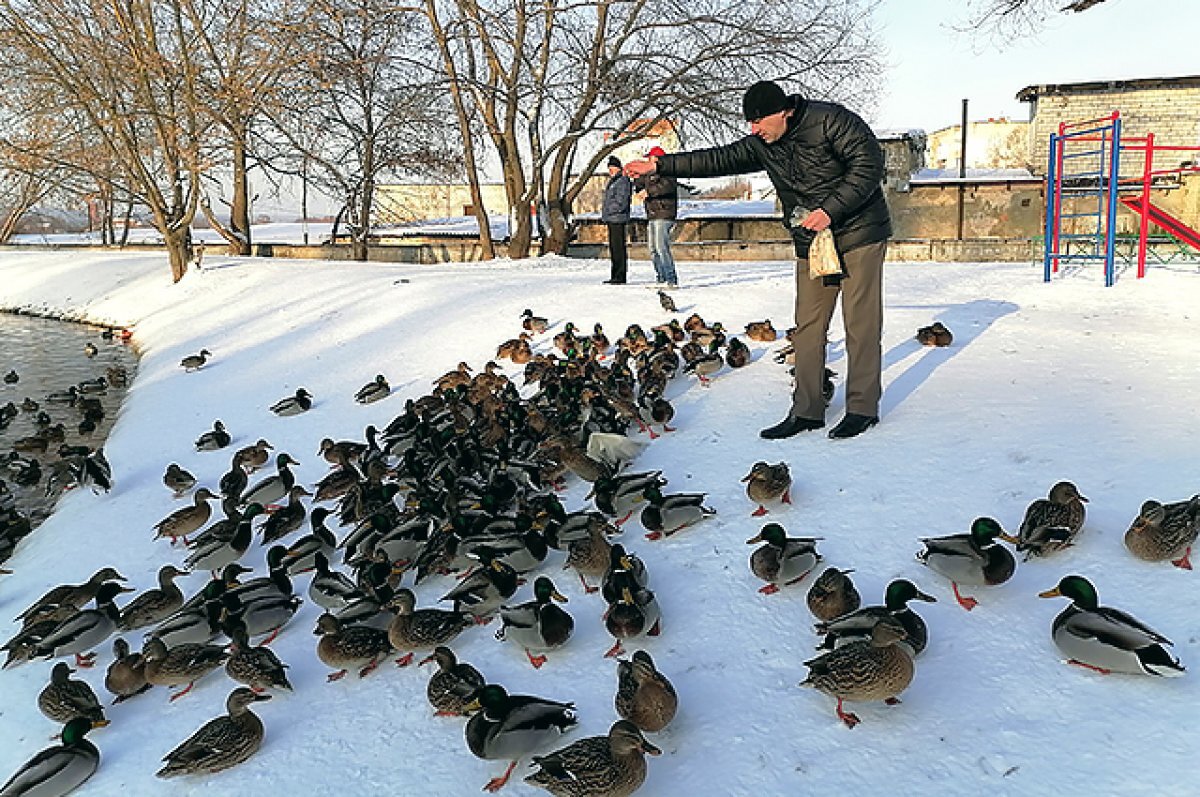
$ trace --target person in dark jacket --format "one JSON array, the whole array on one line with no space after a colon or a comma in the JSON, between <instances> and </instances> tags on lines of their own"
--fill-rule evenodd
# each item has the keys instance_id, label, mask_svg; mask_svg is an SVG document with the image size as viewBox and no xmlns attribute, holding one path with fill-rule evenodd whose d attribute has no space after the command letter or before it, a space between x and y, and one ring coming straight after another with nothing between
<instances>
[{"instance_id":1,"label":"person in dark jacket","mask_svg":"<svg viewBox=\"0 0 1200 797\"><path fill-rule=\"evenodd\" d=\"M607 163L610 176L605 188L601 214L601 220L607 224L611 267L610 278L604 284L625 284L627 279L626 226L630 219L630 209L632 197L632 182L623 172L621 161L615 156L611 156Z\"/></svg>"},{"instance_id":2,"label":"person in dark jacket","mask_svg":"<svg viewBox=\"0 0 1200 797\"><path fill-rule=\"evenodd\" d=\"M625 171L635 178L654 173L679 177L707 177L767 171L782 204L785 223L792 235L796 254L795 381L792 405L786 419L761 431L762 438L778 439L825 427L822 391L828 328L838 296L842 298L848 360L845 416L829 433L830 438L852 438L877 424L881 392L882 266L891 229L890 215L882 191L884 156L875 135L858 115L838 104L789 95L773 81L759 81L745 92L742 111L751 128L748 136L723 146L630 162ZM830 227L842 260L843 274L810 280L807 252L817 232Z\"/></svg>"},{"instance_id":3,"label":"person in dark jacket","mask_svg":"<svg viewBox=\"0 0 1200 797\"><path fill-rule=\"evenodd\" d=\"M659 284L672 288L679 286L675 265L670 248L670 235L678 213L677 182L675 177L653 173L634 180L634 190L645 192L644 208L647 216L648 246ZM666 155L665 151L659 146L653 146L645 156L655 158Z\"/></svg>"}]
</instances>

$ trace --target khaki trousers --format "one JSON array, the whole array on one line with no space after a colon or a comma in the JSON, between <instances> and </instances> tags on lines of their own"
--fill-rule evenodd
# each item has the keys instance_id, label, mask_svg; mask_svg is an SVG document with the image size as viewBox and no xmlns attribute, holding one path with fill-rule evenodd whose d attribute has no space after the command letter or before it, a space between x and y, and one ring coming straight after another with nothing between
<instances>
[{"instance_id":1,"label":"khaki trousers","mask_svg":"<svg viewBox=\"0 0 1200 797\"><path fill-rule=\"evenodd\" d=\"M882 268L888 242L884 241L859 247L842 254L846 275L837 286L824 286L822 278L810 279L807 259L796 259L796 287L795 330L791 339L795 352L795 385L791 416L812 419L824 419L825 407L821 392L825 363L828 330L839 293L842 299L848 368L846 379L846 412L877 418L881 394L882 326Z\"/></svg>"}]
</instances>

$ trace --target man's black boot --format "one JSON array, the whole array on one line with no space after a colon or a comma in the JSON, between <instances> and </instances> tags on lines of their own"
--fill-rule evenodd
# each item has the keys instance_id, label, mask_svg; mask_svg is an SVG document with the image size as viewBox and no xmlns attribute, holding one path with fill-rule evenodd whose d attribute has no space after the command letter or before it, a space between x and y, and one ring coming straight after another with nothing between
<instances>
[{"instance_id":1,"label":"man's black boot","mask_svg":"<svg viewBox=\"0 0 1200 797\"><path fill-rule=\"evenodd\" d=\"M779 423L760 431L760 437L767 439L782 439L791 437L799 433L823 428L825 424L823 420L789 416Z\"/></svg>"},{"instance_id":2,"label":"man's black boot","mask_svg":"<svg viewBox=\"0 0 1200 797\"><path fill-rule=\"evenodd\" d=\"M847 413L843 419L827 434L831 439L842 439L855 437L879 423L879 417L851 413Z\"/></svg>"}]
</instances>

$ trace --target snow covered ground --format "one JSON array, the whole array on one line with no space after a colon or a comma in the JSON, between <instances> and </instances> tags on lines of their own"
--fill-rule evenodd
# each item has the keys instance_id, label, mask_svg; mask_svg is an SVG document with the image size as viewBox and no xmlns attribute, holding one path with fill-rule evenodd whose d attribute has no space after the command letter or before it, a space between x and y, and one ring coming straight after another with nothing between
<instances>
[{"instance_id":1,"label":"snow covered ground","mask_svg":"<svg viewBox=\"0 0 1200 797\"><path fill-rule=\"evenodd\" d=\"M672 491L707 491L717 516L664 542L648 543L634 522L622 536L647 562L664 615L664 634L646 647L680 693L681 713L654 741L665 754L649 761L647 795L1183 795L1196 793L1194 766L1200 743L1200 575L1132 559L1121 538L1144 499L1179 500L1200 491L1200 309L1200 270L1157 267L1141 282L1127 274L1107 290L1097 269L1073 271L1046 286L1034 264L932 264L887 266L883 422L858 439L834 442L819 433L771 443L756 434L786 412L790 379L761 343L749 368L721 372L708 390L681 376L671 389L679 431L652 442L634 467L662 469ZM220 417L242 446L262 436L300 461L299 480L310 485L327 471L316 452L321 437L360 437L366 424L383 425L461 359L479 367L516 331L527 306L553 322L540 347L569 319L585 330L600 321L614 339L630 322L664 322L647 263L634 263L629 287L603 286L607 262L557 259L419 266L206 258L205 269L172 286L163 255L47 252L0 252L0 306L131 326L144 358L106 449L117 483L109 496L76 490L14 556L0 584L0 635L16 631L9 619L52 584L82 581L100 565L114 565L140 589L151 587L159 564L180 561L181 552L153 539L153 524L177 506L159 480L166 464L175 460L213 486L228 464L227 453L196 453L191 442ZM366 679L327 684L311 632L319 609L308 603L272 648L288 663L296 691L255 707L268 728L264 748L246 764L215 777L162 783L153 777L161 756L222 708L232 684L218 672L173 704L161 688L109 710L112 725L91 735L103 754L101 768L80 793L117 795L190 793L474 795L502 766L473 758L463 743L461 721L433 717L423 694L430 672L386 666ZM826 564L850 569L865 601L877 603L891 578L908 577L940 601L916 606L930 626L931 640L901 705L853 704L863 723L851 731L834 717L834 700L798 686L816 641L803 599L812 579L767 597L747 567L748 540L762 527L738 480L759 460L788 461L795 479L794 506L768 515L796 535L819 535ZM1021 564L1010 583L973 591L981 605L970 614L954 603L948 584L914 560L919 537L964 532L975 516L992 515L1014 531L1027 505L1060 479L1071 479L1091 501L1079 545L1053 558ZM539 671L485 628L464 633L455 651L511 691L577 702L581 724L568 740L605 732L614 718L615 664L601 655L611 643L600 621L602 600L550 565L577 623L576 636ZM1065 665L1050 639L1050 623L1067 602L1036 598L1070 572L1092 578L1104 603L1125 609L1175 641L1175 652L1193 671L1177 680L1100 674ZM680 315L694 311L735 331L763 317L789 327L793 289L790 263L681 263ZM0 778L6 778L57 730L34 705L51 667L42 661L0 674ZM278 419L266 407L302 385L317 397L312 412ZM923 349L912 335L935 319L955 332L951 349ZM351 396L378 372L395 388L386 400L363 408ZM199 372L183 373L178 360L204 347L215 357ZM840 318L831 331L831 368L846 372ZM451 582L436 579L417 594L429 606ZM585 485L575 481L564 499L569 509L584 507ZM106 647L88 681L98 690L110 656ZM841 381L828 420L841 417ZM516 777L506 792L535 793ZM255 545L249 561L261 568L263 551Z\"/></svg>"}]
</instances>

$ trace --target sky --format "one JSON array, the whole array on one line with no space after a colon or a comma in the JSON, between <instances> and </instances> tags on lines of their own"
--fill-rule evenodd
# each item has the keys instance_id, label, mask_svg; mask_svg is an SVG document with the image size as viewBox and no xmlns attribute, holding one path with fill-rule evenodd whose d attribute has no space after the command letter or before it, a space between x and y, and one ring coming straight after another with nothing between
<instances>
[{"instance_id":1,"label":"sky","mask_svg":"<svg viewBox=\"0 0 1200 797\"><path fill-rule=\"evenodd\" d=\"M791 394L787 368L773 358L782 343L748 343L754 360L743 369L718 371L708 388L682 373L666 387L678 430L649 441L631 468L662 470L669 492L705 492L714 517L655 543L634 517L618 538L645 561L662 613L662 636L625 645L648 650L681 696L678 717L651 740L664 754L648 761L646 796L831 794L1017 797L1193 795L1200 708L1200 573L1133 559L1121 539L1146 498L1177 502L1200 491L1200 371L1193 334L1200 280L1196 265L1154 266L1142 281L1125 272L1107 289L1096 266L1069 267L1049 285L1031 263L891 263L886 267L882 421L859 438L833 442L821 433L765 442L756 431L783 418ZM20 544L0 579L0 638L17 630L11 619L54 584L81 582L101 565L114 565L138 591L152 586L161 564L182 562L184 551L154 537L154 523L189 501L172 497L160 477L173 460L212 487L228 467L229 451L263 437L298 460L297 481L310 487L329 470L317 451L321 438L362 440L367 423L381 428L460 360L478 369L520 328L523 308L550 319L550 329L532 342L543 353L569 320L588 331L599 321L614 339L629 325L666 322L646 260L632 261L630 286L605 286L607 261L550 257L488 263L416 265L209 257L175 286L162 253L14 250L0 251L0 306L129 326L142 359L105 450L116 480L111 494L73 490L44 525ZM215 672L174 703L161 687L107 710L111 725L90 735L103 760L79 796L306 794L397 794L452 797L474 794L504 767L468 753L460 720L434 717L425 697L429 668L383 666L369 676L327 683L312 633L319 610L309 599L273 645L296 689L253 707L266 726L265 746L249 761L217 776L156 780L159 758L223 709L232 681ZM865 603L879 603L889 580L906 577L938 601L916 605L931 639L899 704L849 703L863 722L851 731L835 717L833 698L800 686L817 640L804 598L816 574L771 596L748 567L752 539L769 520L796 536L815 536L826 566L849 568ZM543 569L568 599L576 633L539 671L491 626L468 629L453 644L456 654L511 692L576 703L580 727L559 743L605 733L614 719L615 673L599 595L587 595L555 551ZM1077 545L1053 557L1023 563L1005 585L963 589L981 604L969 613L955 603L949 583L916 561L922 538L963 532L984 514L1013 531L1027 506L1065 478L1091 500ZM1103 604L1122 609L1166 636L1189 672L1179 678L1100 674L1065 664L1049 630L1068 602L1037 598L1068 573L1091 578ZM770 318L781 331L790 325L794 287L792 262L680 262L679 320L694 312L740 336L746 323ZM0 672L0 783L49 741L56 728L35 706L53 663L38 661ZM791 465L793 502L757 519L740 480L757 460ZM839 316L830 329L830 367L838 373L828 421L844 412L845 344ZM301 385L316 397L310 412L280 419L266 409ZM196 452L192 441L221 418L235 439L226 451ZM922 348L913 333L938 319L953 331L952 347ZM354 404L353 392L382 372L394 393L368 406ZM417 587L418 606L432 606L457 582L439 575ZM560 497L569 511L591 507L586 483L571 477ZM76 673L99 693L112 654L104 643L95 670ZM202 369L186 374L179 359L205 347L214 355ZM524 762L503 795L533 797ZM257 539L243 561L261 576L265 554ZM96 336L99 368L115 344ZM186 593L200 590L206 575L180 579ZM307 597L308 575L293 583Z\"/></svg>"},{"instance_id":2,"label":"sky","mask_svg":"<svg viewBox=\"0 0 1200 797\"><path fill-rule=\"evenodd\" d=\"M870 120L877 129L918 128L933 131L960 122L962 98L968 99L970 120L1004 117L1027 120L1029 105L1015 100L1016 93L1027 85L1200 74L1200 57L1196 52L1197 6L1194 0L1108 0L1082 13L1052 14L1043 29L1035 35L998 41L996 36L956 31L964 22L966 4L959 0L884 0L876 12L881 40L886 48L883 93L878 111Z\"/></svg>"}]
</instances>

